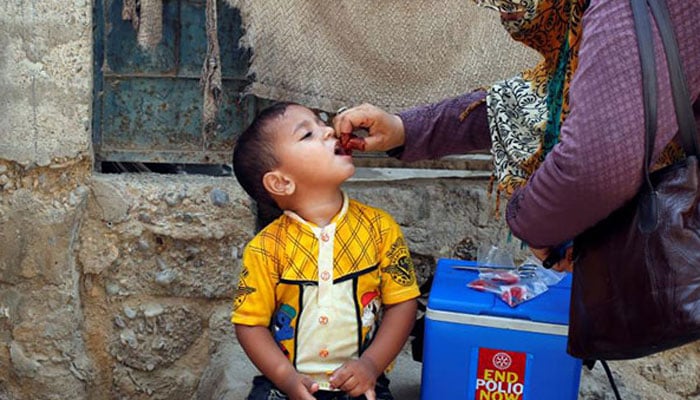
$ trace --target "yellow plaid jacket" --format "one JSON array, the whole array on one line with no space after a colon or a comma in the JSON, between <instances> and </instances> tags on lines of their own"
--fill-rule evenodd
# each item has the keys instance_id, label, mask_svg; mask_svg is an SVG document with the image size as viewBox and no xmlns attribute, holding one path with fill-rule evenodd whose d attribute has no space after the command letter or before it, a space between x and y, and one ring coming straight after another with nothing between
<instances>
[{"instance_id":1,"label":"yellow plaid jacket","mask_svg":"<svg viewBox=\"0 0 700 400\"><path fill-rule=\"evenodd\" d=\"M236 292L231 320L235 324L269 327L276 342L298 371L309 375L318 381L322 389L327 389L327 374L349 359L358 357L374 336L378 325L383 304L396 304L419 296L413 264L403 236L397 223L384 211L359 203L344 196L344 205L328 226L321 228L288 211L254 237L244 250L242 268Z\"/></svg>"}]
</instances>

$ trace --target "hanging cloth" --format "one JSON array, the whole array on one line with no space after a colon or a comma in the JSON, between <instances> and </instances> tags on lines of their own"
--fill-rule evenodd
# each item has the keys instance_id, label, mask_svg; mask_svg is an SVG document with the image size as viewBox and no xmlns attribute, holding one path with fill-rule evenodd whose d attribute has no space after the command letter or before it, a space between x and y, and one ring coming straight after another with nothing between
<instances>
[{"instance_id":1,"label":"hanging cloth","mask_svg":"<svg viewBox=\"0 0 700 400\"><path fill-rule=\"evenodd\" d=\"M163 31L163 7L162 0L124 0L122 11L122 20L130 20L134 29L137 33L137 44L143 49L152 50L161 42Z\"/></svg>"}]
</instances>

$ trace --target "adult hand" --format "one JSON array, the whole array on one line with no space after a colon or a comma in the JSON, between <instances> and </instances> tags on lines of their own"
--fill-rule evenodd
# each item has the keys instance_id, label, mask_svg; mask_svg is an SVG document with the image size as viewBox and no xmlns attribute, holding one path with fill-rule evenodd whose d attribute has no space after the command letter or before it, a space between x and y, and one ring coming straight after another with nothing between
<instances>
[{"instance_id":1,"label":"adult hand","mask_svg":"<svg viewBox=\"0 0 700 400\"><path fill-rule=\"evenodd\" d=\"M318 391L319 387L318 383L306 375L294 372L287 377L284 382L284 383L278 387L288 396L290 400L315 400L315 398L312 394Z\"/></svg>"},{"instance_id":2,"label":"adult hand","mask_svg":"<svg viewBox=\"0 0 700 400\"><path fill-rule=\"evenodd\" d=\"M573 246L568 246L565 250L564 255L556 263L552 265L551 269L560 272L566 271L569 272L573 272ZM534 256L544 263L545 260L554 252L560 249L551 247L543 248L539 248L529 247Z\"/></svg>"},{"instance_id":3,"label":"adult hand","mask_svg":"<svg viewBox=\"0 0 700 400\"><path fill-rule=\"evenodd\" d=\"M333 126L338 137L348 137L354 131L361 128L367 129L369 136L365 138L365 151L386 151L404 144L405 138L403 122L397 115L391 114L377 107L370 104L364 104L348 109L335 116L333 120Z\"/></svg>"},{"instance_id":4,"label":"adult hand","mask_svg":"<svg viewBox=\"0 0 700 400\"><path fill-rule=\"evenodd\" d=\"M340 367L334 371L329 380L331 384L334 388L338 388L342 390L352 397L358 397L364 394L367 400L375 400L376 396L375 391L376 379L379 374L371 361L361 358L360 359L352 360L345 363Z\"/></svg>"}]
</instances>

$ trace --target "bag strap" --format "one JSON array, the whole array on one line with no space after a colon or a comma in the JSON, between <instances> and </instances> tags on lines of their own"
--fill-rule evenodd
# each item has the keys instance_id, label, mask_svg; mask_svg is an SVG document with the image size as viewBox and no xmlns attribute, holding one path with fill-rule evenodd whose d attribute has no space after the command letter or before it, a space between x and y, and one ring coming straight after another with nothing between
<instances>
[{"instance_id":1,"label":"bag strap","mask_svg":"<svg viewBox=\"0 0 700 400\"><path fill-rule=\"evenodd\" d=\"M645 123L645 138L643 171L646 190L641 191L643 198L639 203L639 229L646 234L653 231L658 227L658 211L656 194L651 181L649 168L651 164L656 133L657 113L656 67L651 23L646 5L647 3L656 21L665 51L677 121L682 145L686 155L698 157L697 129L690 101L690 96L682 66L677 43L670 20L670 15L665 0L630 0L633 14L638 42L640 60L642 71L642 77Z\"/></svg>"},{"instance_id":2,"label":"bag strap","mask_svg":"<svg viewBox=\"0 0 700 400\"><path fill-rule=\"evenodd\" d=\"M670 14L665 0L647 0L658 26L665 50L671 83L676 114L683 147L687 156L695 155L696 157L700 155L698 152L697 128L690 100L690 95L680 56L676 39L670 20Z\"/></svg>"},{"instance_id":3,"label":"bag strap","mask_svg":"<svg viewBox=\"0 0 700 400\"><path fill-rule=\"evenodd\" d=\"M656 110L657 93L656 88L656 71L650 18L644 3L648 4L657 23L667 60L672 92L682 145L687 156L700 156L697 135L697 128L690 100L690 96L677 43L670 20L670 15L665 0L631 0L632 9L634 17L642 68L642 73L645 107L646 144L645 149L645 174L651 162L657 117Z\"/></svg>"},{"instance_id":4,"label":"bag strap","mask_svg":"<svg viewBox=\"0 0 700 400\"><path fill-rule=\"evenodd\" d=\"M644 176L646 180L647 188L650 193L654 191L649 172L655 139L657 120L657 107L656 66L654 54L654 50L650 19L645 4L646 0L630 0L635 24L635 29L637 38L641 68L644 112L645 120L645 140L643 170Z\"/></svg>"}]
</instances>

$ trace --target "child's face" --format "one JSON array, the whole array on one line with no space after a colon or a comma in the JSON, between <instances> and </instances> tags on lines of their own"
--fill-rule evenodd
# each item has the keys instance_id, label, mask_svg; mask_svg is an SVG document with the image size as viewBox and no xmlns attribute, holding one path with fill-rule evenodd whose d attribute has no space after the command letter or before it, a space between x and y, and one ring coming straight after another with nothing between
<instances>
[{"instance_id":1,"label":"child's face","mask_svg":"<svg viewBox=\"0 0 700 400\"><path fill-rule=\"evenodd\" d=\"M351 157L341 148L339 140L335 137L333 128L327 125L316 116L310 109L300 106L293 105L288 107L282 117L273 123L271 127L275 132L275 151L279 162L278 169L291 176L299 186L310 185L339 185L353 175L355 170Z\"/></svg>"}]
</instances>

